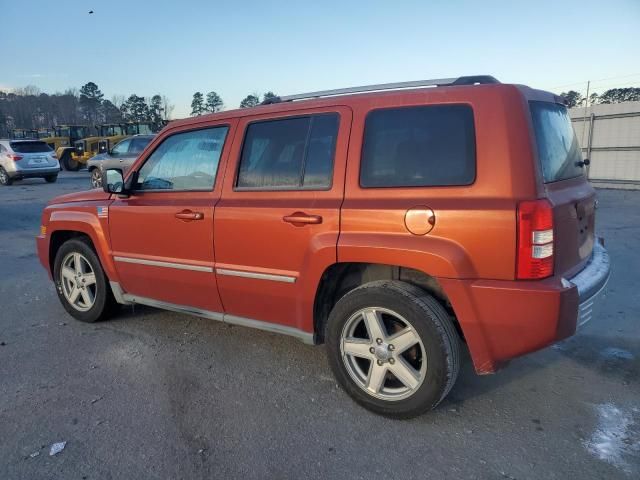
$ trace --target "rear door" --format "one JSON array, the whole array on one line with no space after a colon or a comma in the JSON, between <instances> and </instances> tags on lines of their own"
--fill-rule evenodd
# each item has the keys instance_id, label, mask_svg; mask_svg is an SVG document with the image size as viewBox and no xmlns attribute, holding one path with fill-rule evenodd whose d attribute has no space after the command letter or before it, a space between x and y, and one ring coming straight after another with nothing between
<instances>
[{"instance_id":1,"label":"rear door","mask_svg":"<svg viewBox=\"0 0 640 480\"><path fill-rule=\"evenodd\" d=\"M312 329L314 293L324 269L336 261L336 249L339 232L340 208L343 198L346 155L352 114L345 106L317 109L241 119L226 175L222 197L216 208L215 229L216 270L219 289L226 314L236 317L234 323L250 320L257 320L308 332Z\"/></svg>"},{"instance_id":2,"label":"rear door","mask_svg":"<svg viewBox=\"0 0 640 480\"><path fill-rule=\"evenodd\" d=\"M539 166L546 193L554 208L554 239L555 273L562 275L569 274L579 269L589 258L593 248L595 236L595 219L596 197L595 191L588 182L580 147L574 132L565 105L546 101L533 100L529 102Z\"/></svg>"},{"instance_id":3,"label":"rear door","mask_svg":"<svg viewBox=\"0 0 640 480\"><path fill-rule=\"evenodd\" d=\"M222 315L223 310L218 293L214 271L213 228L214 209L220 196L219 166L226 159L228 146L227 138L232 138L234 121L210 125L206 127L169 133L139 167L138 181L128 197L115 199L108 209L110 235L115 264L122 287L127 293L175 305L193 307Z\"/></svg>"}]
</instances>

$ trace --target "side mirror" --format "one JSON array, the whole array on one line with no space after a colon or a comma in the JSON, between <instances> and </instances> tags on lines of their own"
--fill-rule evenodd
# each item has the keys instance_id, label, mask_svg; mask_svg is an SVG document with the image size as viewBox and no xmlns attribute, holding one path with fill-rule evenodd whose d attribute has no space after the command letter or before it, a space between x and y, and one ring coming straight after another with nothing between
<instances>
[{"instance_id":1,"label":"side mirror","mask_svg":"<svg viewBox=\"0 0 640 480\"><path fill-rule=\"evenodd\" d=\"M108 193L120 194L124 193L125 189L123 174L122 169L108 169L103 172L103 176L102 180L103 190Z\"/></svg>"}]
</instances>

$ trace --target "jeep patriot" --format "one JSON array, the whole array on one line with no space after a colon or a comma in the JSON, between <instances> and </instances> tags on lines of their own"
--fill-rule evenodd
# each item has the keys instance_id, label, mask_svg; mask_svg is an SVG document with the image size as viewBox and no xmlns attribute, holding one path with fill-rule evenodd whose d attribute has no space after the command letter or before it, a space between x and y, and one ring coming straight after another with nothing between
<instances>
[{"instance_id":1,"label":"jeep patriot","mask_svg":"<svg viewBox=\"0 0 640 480\"><path fill-rule=\"evenodd\" d=\"M341 386L361 405L379 414L406 419L435 407L448 394L459 372L462 348L467 349L478 374L493 373L511 359L545 347L569 336L591 318L594 299L609 279L609 259L602 241L595 236L596 196L584 173L588 160L583 158L561 96L519 85L502 84L489 75L368 86L274 98L257 107L223 112L171 122L146 148L127 172L111 168L104 173L103 189L62 195L50 201L44 211L37 246L40 260L53 280L62 305L77 320L92 322L108 318L119 304L142 304L298 337L309 344L325 344L330 365Z\"/></svg>"}]
</instances>

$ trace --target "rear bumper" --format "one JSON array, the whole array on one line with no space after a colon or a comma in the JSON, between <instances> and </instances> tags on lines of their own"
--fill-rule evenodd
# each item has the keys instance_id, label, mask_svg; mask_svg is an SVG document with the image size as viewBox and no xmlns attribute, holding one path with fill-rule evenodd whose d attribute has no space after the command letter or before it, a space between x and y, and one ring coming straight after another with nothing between
<instances>
[{"instance_id":1,"label":"rear bumper","mask_svg":"<svg viewBox=\"0 0 640 480\"><path fill-rule=\"evenodd\" d=\"M592 310L596 297L600 294L607 284L610 274L610 262L608 253L601 243L597 241L594 246L592 256L585 268L573 277L564 280L577 288L580 303L577 321L579 327L583 325L591 319L592 315Z\"/></svg>"},{"instance_id":2,"label":"rear bumper","mask_svg":"<svg viewBox=\"0 0 640 480\"><path fill-rule=\"evenodd\" d=\"M590 319L595 298L605 287L609 277L610 265L608 255L604 247L598 243L594 248L591 258L584 268L572 278L554 277L539 281L455 280L441 279L441 283L450 300L470 351L477 372L481 374L493 373L509 360L546 347L574 334L577 327Z\"/></svg>"},{"instance_id":3,"label":"rear bumper","mask_svg":"<svg viewBox=\"0 0 640 480\"><path fill-rule=\"evenodd\" d=\"M13 171L6 171L10 178L16 179L31 178L35 178L58 174L60 171L59 165L55 166L51 166L36 168L26 168Z\"/></svg>"}]
</instances>

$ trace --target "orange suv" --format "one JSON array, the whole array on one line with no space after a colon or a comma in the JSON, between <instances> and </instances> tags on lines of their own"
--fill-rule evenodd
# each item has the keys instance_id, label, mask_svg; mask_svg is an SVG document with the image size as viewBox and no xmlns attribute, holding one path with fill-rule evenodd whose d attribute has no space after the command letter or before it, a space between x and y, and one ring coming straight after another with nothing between
<instances>
[{"instance_id":1,"label":"orange suv","mask_svg":"<svg viewBox=\"0 0 640 480\"><path fill-rule=\"evenodd\" d=\"M118 304L142 304L298 337L309 344L326 344L330 366L341 385L361 405L383 415L407 419L434 407L449 393L459 371L462 347L468 349L477 373L490 374L512 358L537 350L572 335L578 326L590 319L595 296L604 288L609 276L609 256L594 231L595 193L585 177L585 165L562 98L547 92L501 83L488 75L368 86L276 98L255 108L229 111L172 122L148 146L125 176L119 169L106 170L102 189L55 197L44 210L37 243L40 260L55 283L61 303L72 316L88 323L108 317Z\"/></svg>"}]
</instances>

